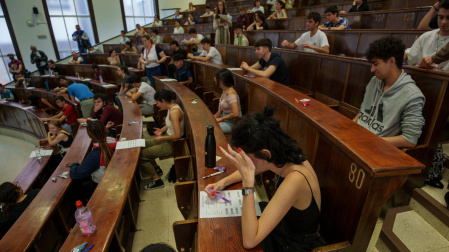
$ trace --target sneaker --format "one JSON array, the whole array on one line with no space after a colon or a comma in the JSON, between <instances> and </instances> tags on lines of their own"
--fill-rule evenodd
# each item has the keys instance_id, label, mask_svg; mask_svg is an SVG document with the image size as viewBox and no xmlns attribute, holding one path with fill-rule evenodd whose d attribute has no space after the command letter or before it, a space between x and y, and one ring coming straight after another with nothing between
<instances>
[{"instance_id":1,"label":"sneaker","mask_svg":"<svg viewBox=\"0 0 449 252\"><path fill-rule=\"evenodd\" d=\"M162 188L166 187L165 186L164 182L160 179L155 179L157 180L153 180L153 182L147 185L145 185L143 189L146 190L152 190Z\"/></svg>"},{"instance_id":2,"label":"sneaker","mask_svg":"<svg viewBox=\"0 0 449 252\"><path fill-rule=\"evenodd\" d=\"M156 173L160 176L158 177L162 177L163 173L163 172L160 167L155 167L155 169Z\"/></svg>"}]
</instances>

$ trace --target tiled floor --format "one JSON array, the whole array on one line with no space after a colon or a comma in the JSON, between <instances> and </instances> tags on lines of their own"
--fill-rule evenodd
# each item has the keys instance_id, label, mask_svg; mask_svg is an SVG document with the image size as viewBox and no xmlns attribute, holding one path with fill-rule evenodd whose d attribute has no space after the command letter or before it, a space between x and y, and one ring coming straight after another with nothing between
<instances>
[{"instance_id":1,"label":"tiled floor","mask_svg":"<svg viewBox=\"0 0 449 252\"><path fill-rule=\"evenodd\" d=\"M29 161L29 157L30 153L34 150L34 144L16 137L7 136L0 133L0 152L3 160L0 164L0 184L7 181L12 182L18 175L26 165Z\"/></svg>"}]
</instances>

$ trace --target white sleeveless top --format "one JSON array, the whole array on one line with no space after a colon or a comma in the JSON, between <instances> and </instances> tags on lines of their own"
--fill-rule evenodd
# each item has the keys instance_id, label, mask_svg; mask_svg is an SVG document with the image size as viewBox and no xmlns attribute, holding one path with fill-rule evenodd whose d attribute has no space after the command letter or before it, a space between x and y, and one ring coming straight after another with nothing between
<instances>
[{"instance_id":1,"label":"white sleeveless top","mask_svg":"<svg viewBox=\"0 0 449 252\"><path fill-rule=\"evenodd\" d=\"M184 119L184 114L181 108L177 104L169 110L167 116L165 120L165 124L167 127L167 131L166 131L168 135L172 135L174 134L174 130L173 125L169 117L170 117L170 113L174 108L178 108L181 112L183 116L181 122L180 121L181 136L185 135L184 134L184 128L185 124Z\"/></svg>"}]
</instances>

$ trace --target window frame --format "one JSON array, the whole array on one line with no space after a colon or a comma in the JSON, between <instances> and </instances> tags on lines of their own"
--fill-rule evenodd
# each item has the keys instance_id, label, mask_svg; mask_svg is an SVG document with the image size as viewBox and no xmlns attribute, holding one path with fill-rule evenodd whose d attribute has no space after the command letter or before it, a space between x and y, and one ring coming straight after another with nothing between
<instances>
[{"instance_id":1,"label":"window frame","mask_svg":"<svg viewBox=\"0 0 449 252\"><path fill-rule=\"evenodd\" d=\"M135 20L135 18L153 18L154 20L154 15L157 15L159 18L160 20L159 9L159 0L146 0L149 1L153 1L153 5L154 11L153 9L154 14L153 16L147 15L146 16L145 9L147 8L143 8L144 15L142 16L138 16L134 15L134 1L138 1L136 0L130 0L132 3L133 11L133 15L131 16L127 16L124 9L124 0L120 0L121 7L122 11L123 20L125 31L125 32L129 32L127 25L126 18L132 18ZM140 25L143 26L147 24L145 23ZM132 30L136 29L135 28L131 29ZM136 23L135 21L133 22Z\"/></svg>"},{"instance_id":2,"label":"window frame","mask_svg":"<svg viewBox=\"0 0 449 252\"><path fill-rule=\"evenodd\" d=\"M9 35L10 35L14 50L15 51L16 59L21 60L23 63L23 59L16 39L15 33L13 29L11 21L8 10L6 4L4 0L0 0L0 4L3 11L3 16L5 19L7 27L9 31ZM9 68L7 64L5 62L3 58L8 56L2 53L0 56L1 60L3 61L8 72L9 74ZM10 82L6 83L1 83L3 84L7 84L12 82L12 78L11 74L8 75Z\"/></svg>"}]
</instances>

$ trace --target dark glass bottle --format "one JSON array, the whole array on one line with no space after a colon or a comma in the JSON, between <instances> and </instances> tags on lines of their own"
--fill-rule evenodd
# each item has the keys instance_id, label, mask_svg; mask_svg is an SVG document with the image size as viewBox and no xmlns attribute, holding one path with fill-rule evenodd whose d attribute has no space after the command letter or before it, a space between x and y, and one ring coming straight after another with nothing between
<instances>
[{"instance_id":1,"label":"dark glass bottle","mask_svg":"<svg viewBox=\"0 0 449 252\"><path fill-rule=\"evenodd\" d=\"M212 125L208 125L207 128L207 134L205 142L205 166L209 168L214 168L216 165L216 145L214 133L214 126Z\"/></svg>"}]
</instances>

